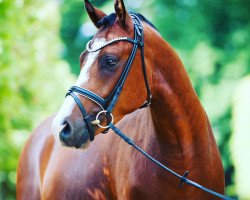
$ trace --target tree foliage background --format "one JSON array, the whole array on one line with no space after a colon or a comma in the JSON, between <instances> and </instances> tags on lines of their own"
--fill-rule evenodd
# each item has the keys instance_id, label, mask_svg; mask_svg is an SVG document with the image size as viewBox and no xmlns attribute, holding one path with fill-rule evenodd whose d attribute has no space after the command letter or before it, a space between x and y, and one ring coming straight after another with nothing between
<instances>
[{"instance_id":1,"label":"tree foliage background","mask_svg":"<svg viewBox=\"0 0 250 200\"><path fill-rule=\"evenodd\" d=\"M19 155L26 139L35 125L36 125L46 116L56 111L63 99L65 90L72 78L68 64L59 57L62 46L60 42L59 31L59 19L58 4L54 1L31 0L21 1L4 0L0 2L0 102L0 199L6 200L15 199L16 167Z\"/></svg>"},{"instance_id":2,"label":"tree foliage background","mask_svg":"<svg viewBox=\"0 0 250 200\"><path fill-rule=\"evenodd\" d=\"M15 185L15 171L18 157L25 140L34 126L40 122L42 118L58 109L66 90L73 82L69 69L76 76L79 72L79 55L84 50L86 43L96 31L87 16L83 6L83 0L46 1L38 0L0 0L0 134L0 199L14 199ZM142 13L157 27L162 35L176 50L182 59L195 88L208 114L222 157L226 176L227 194L234 196L238 195L243 199L250 199L250 195L246 186L250 177L239 175L239 171L243 171L244 166L249 166L250 161L241 162L243 155L249 158L249 147L242 148L244 139L249 138L249 131L248 126L250 118L247 112L250 102L242 101L242 99L249 99L250 89L246 76L250 73L250 5L248 0L208 0L204 1L192 0L124 0L129 9ZM113 0L94 0L93 4L108 13L113 12Z\"/></svg>"}]
</instances>

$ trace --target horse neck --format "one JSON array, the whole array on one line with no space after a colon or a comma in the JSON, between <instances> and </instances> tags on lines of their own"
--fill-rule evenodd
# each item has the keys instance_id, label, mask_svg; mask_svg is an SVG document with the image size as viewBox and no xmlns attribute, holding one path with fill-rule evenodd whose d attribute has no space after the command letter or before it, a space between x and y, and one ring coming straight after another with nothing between
<instances>
[{"instance_id":1,"label":"horse neck","mask_svg":"<svg viewBox=\"0 0 250 200\"><path fill-rule=\"evenodd\" d=\"M151 107L151 115L155 133L156 143L160 148L161 152L164 152L165 156L168 156L174 160L184 160L189 161L199 157L201 159L210 157L206 155L211 152L209 150L211 143L215 143L212 134L211 128L205 112L201 104L200 103L196 94L192 87L190 80L186 72L180 59L168 43L166 43L160 36L153 47L145 55L148 53L153 60L149 61L148 66L152 67L151 74L151 87L153 94L153 99ZM152 37L150 43L153 44Z\"/></svg>"}]
</instances>

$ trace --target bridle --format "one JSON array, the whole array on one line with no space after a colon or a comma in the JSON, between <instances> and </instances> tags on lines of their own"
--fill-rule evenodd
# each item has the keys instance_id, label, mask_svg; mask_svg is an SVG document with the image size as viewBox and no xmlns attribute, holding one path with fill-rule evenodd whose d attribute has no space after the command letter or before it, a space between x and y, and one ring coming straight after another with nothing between
<instances>
[{"instance_id":1,"label":"bridle","mask_svg":"<svg viewBox=\"0 0 250 200\"><path fill-rule=\"evenodd\" d=\"M192 186L211 194L222 199L229 200L234 200L233 198L223 195L205 187L187 178L189 173L187 170L182 176L161 163L157 160L152 157L135 144L135 143L113 124L113 117L112 112L115 105L122 90L124 84L127 77L136 53L137 49L140 48L141 52L142 71L143 71L144 80L147 92L147 100L140 108L146 107L150 105L152 97L147 77L145 62L144 57L144 38L143 27L141 22L139 18L134 14L130 12L130 16L132 17L134 25L134 39L126 37L117 38L107 42L101 46L95 49L90 48L90 40L86 46L86 50L90 53L98 51L107 46L117 42L124 41L132 43L133 47L129 57L121 75L115 87L108 97L104 99L95 93L89 90L76 86L71 87L65 96L71 95L77 104L82 114L88 130L90 134L90 140L93 141L94 139L94 135L93 122L90 117L87 113L79 98L75 93L77 93L91 100L101 107L99 108L103 109L96 115L96 124L102 128L111 129L127 143L132 146L150 160L166 171L175 176L181 180L179 186L180 187L185 183ZM99 118L100 114L104 114L107 118L108 122L107 126L100 125Z\"/></svg>"},{"instance_id":2,"label":"bridle","mask_svg":"<svg viewBox=\"0 0 250 200\"><path fill-rule=\"evenodd\" d=\"M107 118L108 122L113 122L113 117L112 112L122 90L124 84L129 72L137 51L139 47L141 51L142 72L143 71L144 80L147 92L147 99L145 103L140 107L143 108L149 106L151 103L151 99L152 97L148 81L144 57L144 42L143 27L139 18L133 14L129 14L132 18L134 25L134 38L122 37L111 40L99 47L91 50L90 45L91 41L88 42L86 46L86 50L90 53L98 51L107 46L122 41L128 42L133 44L132 50L126 63L121 75L114 88L107 98L104 99L95 93L87 89L76 86L71 87L66 95L66 96L71 95L77 104L82 114L88 130L90 134L90 140L93 141L94 139L94 131L92 122L90 117L87 113L79 98L75 93L77 93L91 100L97 104L102 110L97 114L95 122L99 122L99 116L104 113ZM99 124L101 123L96 123L99 127L108 129L110 126L103 126Z\"/></svg>"}]
</instances>

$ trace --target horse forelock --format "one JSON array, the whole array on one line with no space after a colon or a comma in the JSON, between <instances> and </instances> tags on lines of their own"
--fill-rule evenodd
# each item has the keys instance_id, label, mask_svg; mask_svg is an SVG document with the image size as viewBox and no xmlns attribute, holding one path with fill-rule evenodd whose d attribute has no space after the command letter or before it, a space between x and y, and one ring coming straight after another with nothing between
<instances>
[{"instance_id":1,"label":"horse forelock","mask_svg":"<svg viewBox=\"0 0 250 200\"><path fill-rule=\"evenodd\" d=\"M117 16L116 17L116 13L111 13L111 14L106 16L98 22L98 24L101 28L102 25L103 28L107 28L113 25L115 21ZM153 23L152 23L146 18L141 14L139 13L137 13L130 11L130 13L135 15L142 21L146 23L151 27L157 31L159 32L158 30Z\"/></svg>"}]
</instances>

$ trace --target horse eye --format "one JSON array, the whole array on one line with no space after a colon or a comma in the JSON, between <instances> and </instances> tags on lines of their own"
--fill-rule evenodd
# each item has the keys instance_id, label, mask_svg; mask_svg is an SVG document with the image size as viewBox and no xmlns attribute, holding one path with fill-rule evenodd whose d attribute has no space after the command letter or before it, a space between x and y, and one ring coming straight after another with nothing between
<instances>
[{"instance_id":1,"label":"horse eye","mask_svg":"<svg viewBox=\"0 0 250 200\"><path fill-rule=\"evenodd\" d=\"M115 67L117 65L117 61L115 59L111 58L109 58L108 60L107 58L107 63L106 64L111 67Z\"/></svg>"},{"instance_id":2,"label":"horse eye","mask_svg":"<svg viewBox=\"0 0 250 200\"><path fill-rule=\"evenodd\" d=\"M104 70L112 70L112 71L116 69L118 66L118 60L116 56L108 54L107 54L103 56L102 57L100 61L101 68Z\"/></svg>"}]
</instances>

